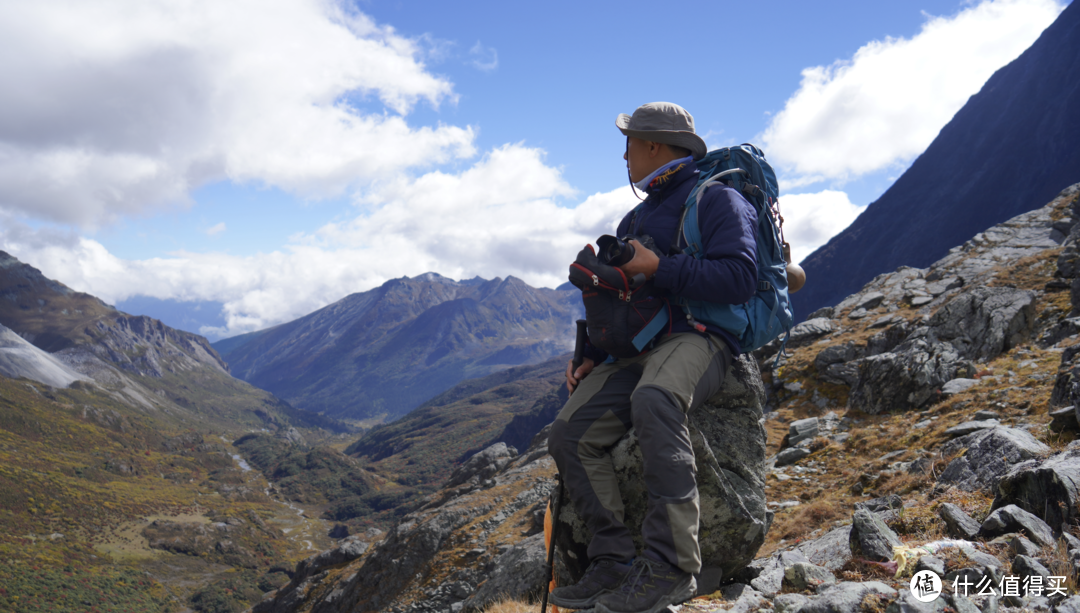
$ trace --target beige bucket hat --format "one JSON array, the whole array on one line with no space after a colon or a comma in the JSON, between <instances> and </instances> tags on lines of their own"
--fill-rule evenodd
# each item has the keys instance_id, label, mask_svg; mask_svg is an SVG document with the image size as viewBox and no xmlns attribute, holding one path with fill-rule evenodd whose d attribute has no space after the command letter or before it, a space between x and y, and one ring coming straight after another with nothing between
<instances>
[{"instance_id":1,"label":"beige bucket hat","mask_svg":"<svg viewBox=\"0 0 1080 613\"><path fill-rule=\"evenodd\" d=\"M656 102L643 105L637 108L632 115L619 114L615 124L624 135L680 147L690 150L694 159L699 160L707 154L707 147L704 141L695 133L693 116L679 105L667 102Z\"/></svg>"}]
</instances>

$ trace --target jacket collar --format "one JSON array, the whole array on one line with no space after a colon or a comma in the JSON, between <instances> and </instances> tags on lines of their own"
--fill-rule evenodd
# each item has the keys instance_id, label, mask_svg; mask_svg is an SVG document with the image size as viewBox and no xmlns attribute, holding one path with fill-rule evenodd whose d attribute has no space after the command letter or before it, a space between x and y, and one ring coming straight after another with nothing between
<instances>
[{"instance_id":1,"label":"jacket collar","mask_svg":"<svg viewBox=\"0 0 1080 613\"><path fill-rule=\"evenodd\" d=\"M698 174L697 166L690 157L672 162L665 168L658 169L644 190L649 195L657 195L662 197L672 189Z\"/></svg>"}]
</instances>

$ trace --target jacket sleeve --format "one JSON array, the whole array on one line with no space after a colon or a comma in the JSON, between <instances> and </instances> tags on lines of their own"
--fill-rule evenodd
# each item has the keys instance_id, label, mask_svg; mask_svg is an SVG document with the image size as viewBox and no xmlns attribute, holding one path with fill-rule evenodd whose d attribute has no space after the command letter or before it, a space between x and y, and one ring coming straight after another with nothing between
<instances>
[{"instance_id":1,"label":"jacket sleeve","mask_svg":"<svg viewBox=\"0 0 1080 613\"><path fill-rule=\"evenodd\" d=\"M682 253L661 259L655 278L656 285L671 292L675 296L718 303L739 304L747 302L757 290L756 234L757 214L753 207L735 190L725 186L713 186L707 191L698 209L698 216L705 256L701 261Z\"/></svg>"}]
</instances>

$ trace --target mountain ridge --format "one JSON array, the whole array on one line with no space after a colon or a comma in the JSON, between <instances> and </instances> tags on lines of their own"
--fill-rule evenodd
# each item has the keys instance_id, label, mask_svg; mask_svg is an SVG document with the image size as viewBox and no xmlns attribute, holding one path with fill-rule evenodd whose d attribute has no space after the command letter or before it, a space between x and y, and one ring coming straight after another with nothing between
<instances>
[{"instance_id":1,"label":"mountain ridge","mask_svg":"<svg viewBox=\"0 0 1080 613\"><path fill-rule=\"evenodd\" d=\"M393 279L379 287L351 295L303 317L235 340L229 339L215 343L236 375L305 409L348 418L397 417L460 382L516 365L538 363L572 349L572 322L581 310L577 292L534 288L514 277L458 282L431 272L416 277Z\"/></svg>"},{"instance_id":2,"label":"mountain ridge","mask_svg":"<svg viewBox=\"0 0 1080 613\"><path fill-rule=\"evenodd\" d=\"M801 262L809 282L792 299L799 319L852 293L876 275L904 266L924 267L942 257L950 247L987 228L1023 212L1041 207L1055 196L1060 187L1080 180L1080 83L1080 5L1074 2L1016 59L994 73L943 128L930 145L896 181L849 226Z\"/></svg>"}]
</instances>

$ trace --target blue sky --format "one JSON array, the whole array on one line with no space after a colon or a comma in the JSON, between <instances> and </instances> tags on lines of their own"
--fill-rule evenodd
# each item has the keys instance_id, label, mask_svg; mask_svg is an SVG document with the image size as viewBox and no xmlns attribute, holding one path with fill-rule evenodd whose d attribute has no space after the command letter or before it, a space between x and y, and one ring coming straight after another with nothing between
<instances>
[{"instance_id":1,"label":"blue sky","mask_svg":"<svg viewBox=\"0 0 1080 613\"><path fill-rule=\"evenodd\" d=\"M142 4L138 12L119 0L88 0L80 3L46 2L0 7L0 78L17 85L0 94L0 247L74 288L123 304L136 296L223 307L203 333L215 338L280 323L395 277L433 270L452 278L518 276L535 285L557 286L579 245L605 232L631 204L615 116L652 100L675 101L694 113L698 131L712 147L752 141L762 145L779 171L788 236L800 258L827 240L885 190L991 73L1021 53L1065 6L1056 0L702 3L679 6L640 2L601 3L411 2L288 0Z\"/></svg>"}]
</instances>

